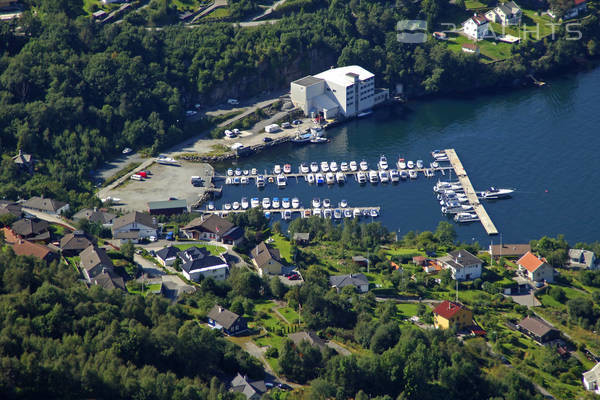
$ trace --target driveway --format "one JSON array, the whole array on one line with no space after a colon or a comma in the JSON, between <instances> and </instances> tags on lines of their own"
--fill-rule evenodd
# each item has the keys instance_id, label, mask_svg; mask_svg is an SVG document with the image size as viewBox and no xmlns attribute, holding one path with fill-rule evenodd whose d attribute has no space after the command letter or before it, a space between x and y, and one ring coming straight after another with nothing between
<instances>
[{"instance_id":1,"label":"driveway","mask_svg":"<svg viewBox=\"0 0 600 400\"><path fill-rule=\"evenodd\" d=\"M33 215L39 219L52 223L64 226L71 230L76 230L76 228L65 220L58 216L30 209L24 208L27 213Z\"/></svg>"}]
</instances>

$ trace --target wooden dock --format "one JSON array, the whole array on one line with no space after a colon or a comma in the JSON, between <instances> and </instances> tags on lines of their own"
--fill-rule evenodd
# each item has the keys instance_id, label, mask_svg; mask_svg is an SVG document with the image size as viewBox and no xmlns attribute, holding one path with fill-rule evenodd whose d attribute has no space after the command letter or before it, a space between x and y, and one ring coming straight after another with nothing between
<instances>
[{"instance_id":1,"label":"wooden dock","mask_svg":"<svg viewBox=\"0 0 600 400\"><path fill-rule=\"evenodd\" d=\"M472 206L488 235L497 235L498 231L484 207L480 202L468 176L455 150L453 149L446 149L445 152L467 197L471 206Z\"/></svg>"},{"instance_id":2,"label":"wooden dock","mask_svg":"<svg viewBox=\"0 0 600 400\"><path fill-rule=\"evenodd\" d=\"M311 212L312 217L313 208L295 208L297 209L290 208L286 209L282 208L273 209L271 208L269 209L262 209L263 212L273 214L277 213L281 214L282 219L284 211L291 211L292 217L293 219L295 214L300 214L301 217L304 217L307 210ZM248 209L240 209L235 210L231 209L232 210L217 210L197 209L193 211L201 212L207 214L215 214L221 216L225 216L230 213L240 213L248 211ZM361 211L361 213L366 210L376 210L379 214L381 210L381 206L376 206L372 207L344 207L346 208L338 207L320 208L322 214L325 209L332 210L338 209L342 211L347 210L354 211L352 210L357 209ZM345 219L342 215L341 219ZM367 217L362 215L360 217Z\"/></svg>"}]
</instances>

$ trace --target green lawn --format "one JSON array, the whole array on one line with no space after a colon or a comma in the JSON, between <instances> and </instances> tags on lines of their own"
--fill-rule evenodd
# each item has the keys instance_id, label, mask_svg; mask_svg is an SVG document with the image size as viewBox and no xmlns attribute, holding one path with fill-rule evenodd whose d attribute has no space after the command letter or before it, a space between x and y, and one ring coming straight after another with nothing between
<instances>
[{"instance_id":1,"label":"green lawn","mask_svg":"<svg viewBox=\"0 0 600 400\"><path fill-rule=\"evenodd\" d=\"M386 251L387 254L391 256L400 257L412 257L421 255L425 255L425 251L421 251L416 248L393 248L395 249L390 249Z\"/></svg>"},{"instance_id":2,"label":"green lawn","mask_svg":"<svg viewBox=\"0 0 600 400\"><path fill-rule=\"evenodd\" d=\"M209 1L193 0L170 0L171 3L180 11L192 11L197 9L204 3L209 3Z\"/></svg>"},{"instance_id":3,"label":"green lawn","mask_svg":"<svg viewBox=\"0 0 600 400\"><path fill-rule=\"evenodd\" d=\"M418 314L417 313L418 304L414 303L400 303L396 305L398 312L402 314L403 317L408 318L409 318Z\"/></svg>"},{"instance_id":4,"label":"green lawn","mask_svg":"<svg viewBox=\"0 0 600 400\"><path fill-rule=\"evenodd\" d=\"M291 242L287 238L280 234L276 234L272 236L273 242L270 244L279 250L281 258L288 263L292 264L291 246Z\"/></svg>"},{"instance_id":5,"label":"green lawn","mask_svg":"<svg viewBox=\"0 0 600 400\"><path fill-rule=\"evenodd\" d=\"M466 0L465 2L465 6L467 10L479 9L487 7L486 5L476 0Z\"/></svg>"},{"instance_id":6,"label":"green lawn","mask_svg":"<svg viewBox=\"0 0 600 400\"><path fill-rule=\"evenodd\" d=\"M191 247L195 247L204 248L208 250L212 255L219 255L225 252L227 250L223 247L213 245L193 244L188 244L190 245L185 244L187 245L177 245L176 247L183 251Z\"/></svg>"},{"instance_id":7,"label":"green lawn","mask_svg":"<svg viewBox=\"0 0 600 400\"><path fill-rule=\"evenodd\" d=\"M220 7L205 16L204 18L209 19L211 19L226 18L230 16L230 11L228 7Z\"/></svg>"},{"instance_id":8,"label":"green lawn","mask_svg":"<svg viewBox=\"0 0 600 400\"><path fill-rule=\"evenodd\" d=\"M159 291L161 287L161 284L152 284L148 285L144 285L144 291L138 290L134 290L127 287L128 292L132 294L136 294L146 296L150 293L154 292L155 291Z\"/></svg>"},{"instance_id":9,"label":"green lawn","mask_svg":"<svg viewBox=\"0 0 600 400\"><path fill-rule=\"evenodd\" d=\"M299 315L296 311L289 307L283 307L278 310L286 319L289 322L293 324L297 324L300 318L300 322L302 322L302 318L299 317Z\"/></svg>"}]
</instances>

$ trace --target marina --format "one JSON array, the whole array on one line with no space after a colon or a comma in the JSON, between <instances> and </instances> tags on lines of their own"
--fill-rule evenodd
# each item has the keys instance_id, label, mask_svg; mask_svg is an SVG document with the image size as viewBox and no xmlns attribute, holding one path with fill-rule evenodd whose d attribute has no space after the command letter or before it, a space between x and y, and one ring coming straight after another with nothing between
<instances>
[{"instance_id":1,"label":"marina","mask_svg":"<svg viewBox=\"0 0 600 400\"><path fill-rule=\"evenodd\" d=\"M367 218L371 219L379 217L381 211L381 207L377 206L371 207L348 207L344 208L340 207L326 208L288 208L284 209L280 208L275 209L267 208L262 209L263 213L268 217L274 215L278 215L284 220L288 220L297 217L307 218L313 216L339 220L351 218ZM247 211L247 209L225 209L219 210L206 208L195 210L206 214L215 214L224 217L231 213L239 213Z\"/></svg>"}]
</instances>

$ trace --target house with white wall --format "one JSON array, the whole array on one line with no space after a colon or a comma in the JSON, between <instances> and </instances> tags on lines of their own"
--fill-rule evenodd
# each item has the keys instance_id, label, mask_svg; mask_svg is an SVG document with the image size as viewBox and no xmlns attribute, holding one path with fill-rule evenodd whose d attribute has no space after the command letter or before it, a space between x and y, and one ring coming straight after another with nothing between
<instances>
[{"instance_id":1,"label":"house with white wall","mask_svg":"<svg viewBox=\"0 0 600 400\"><path fill-rule=\"evenodd\" d=\"M466 36L474 40L481 40L485 38L489 32L489 22L486 17L482 14L475 14L463 23L463 30Z\"/></svg>"}]
</instances>

